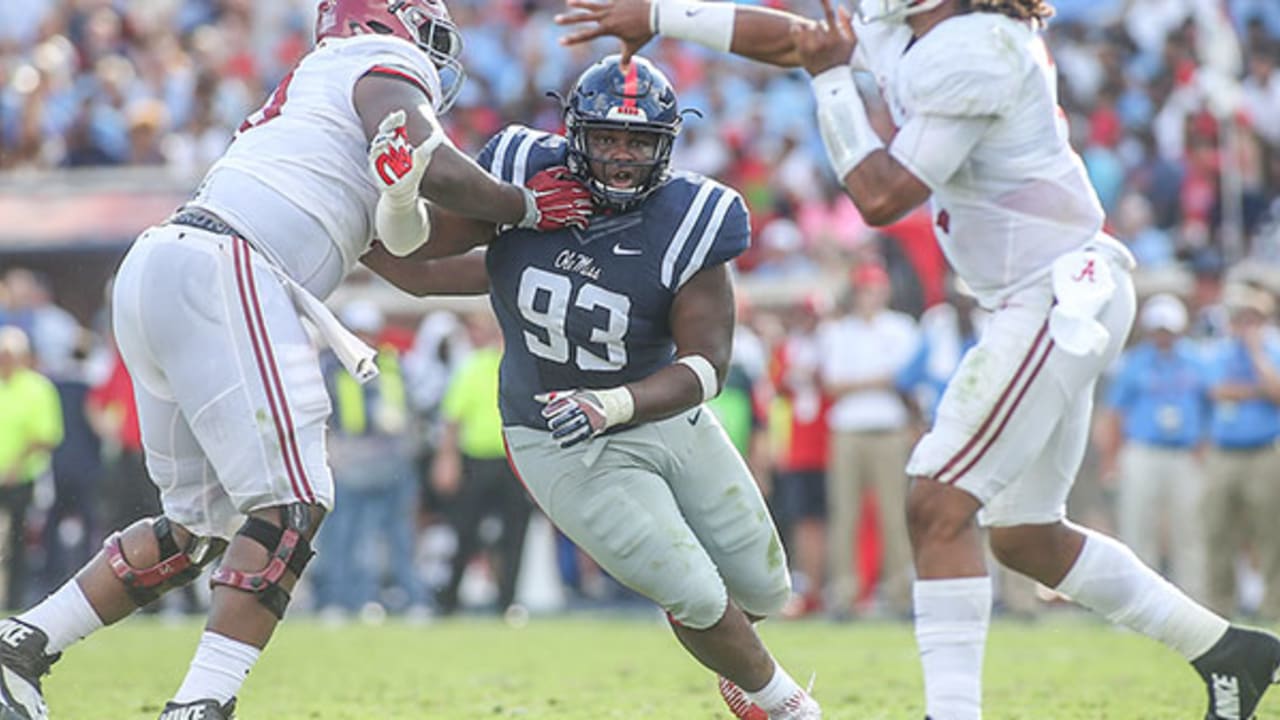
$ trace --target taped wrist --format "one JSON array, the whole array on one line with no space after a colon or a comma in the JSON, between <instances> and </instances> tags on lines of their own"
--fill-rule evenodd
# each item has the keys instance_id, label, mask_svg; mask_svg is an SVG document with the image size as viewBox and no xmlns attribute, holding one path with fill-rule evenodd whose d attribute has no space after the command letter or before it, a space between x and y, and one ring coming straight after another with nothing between
<instances>
[{"instance_id":1,"label":"taped wrist","mask_svg":"<svg viewBox=\"0 0 1280 720\"><path fill-rule=\"evenodd\" d=\"M706 402L719 395L719 383L715 368L707 358L698 354L693 354L678 358L676 362L685 366L692 370L700 385L702 392L701 402Z\"/></svg>"},{"instance_id":2,"label":"taped wrist","mask_svg":"<svg viewBox=\"0 0 1280 720\"><path fill-rule=\"evenodd\" d=\"M541 214L537 206L537 199L533 191L525 187L521 187L517 186L523 195L525 208L525 212L523 217L518 224L518 227L525 229L533 229L537 227L541 218Z\"/></svg>"},{"instance_id":3,"label":"taped wrist","mask_svg":"<svg viewBox=\"0 0 1280 720\"><path fill-rule=\"evenodd\" d=\"M734 2L699 2L695 0L652 0L650 8L650 31L667 37L690 41L720 52L729 52L733 38L735 7Z\"/></svg>"},{"instance_id":4,"label":"taped wrist","mask_svg":"<svg viewBox=\"0 0 1280 720\"><path fill-rule=\"evenodd\" d=\"M426 203L419 198L414 198L409 206L398 206L385 194L378 201L375 212L375 225L377 237L391 254L398 256L405 256L425 244L429 237L431 228L430 216Z\"/></svg>"},{"instance_id":5,"label":"taped wrist","mask_svg":"<svg viewBox=\"0 0 1280 720\"><path fill-rule=\"evenodd\" d=\"M623 386L613 388L591 391L599 401L605 420L605 429L630 422L634 418L635 410L634 397L629 389Z\"/></svg>"},{"instance_id":6,"label":"taped wrist","mask_svg":"<svg viewBox=\"0 0 1280 720\"><path fill-rule=\"evenodd\" d=\"M823 72L813 78L811 82L816 101L819 130L832 167L841 182L862 160L875 151L885 146L871 125L864 105L854 83L851 68L841 65Z\"/></svg>"}]
</instances>

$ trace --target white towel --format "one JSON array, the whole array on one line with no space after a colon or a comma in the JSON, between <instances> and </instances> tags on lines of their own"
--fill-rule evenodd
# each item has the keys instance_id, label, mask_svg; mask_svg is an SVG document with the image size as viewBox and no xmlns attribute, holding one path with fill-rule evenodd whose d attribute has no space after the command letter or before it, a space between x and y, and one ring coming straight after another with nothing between
<instances>
[{"instance_id":1,"label":"white towel","mask_svg":"<svg viewBox=\"0 0 1280 720\"><path fill-rule=\"evenodd\" d=\"M1090 247L1068 253L1055 260L1052 267L1052 281L1056 303L1050 313L1049 326L1051 337L1065 352L1082 356L1103 352L1110 339L1110 332L1096 319L1116 291L1111 259L1106 255Z\"/></svg>"},{"instance_id":2,"label":"white towel","mask_svg":"<svg viewBox=\"0 0 1280 720\"><path fill-rule=\"evenodd\" d=\"M290 295L297 310L309 319L325 342L333 351L346 370L359 382L363 384L378 376L379 372L376 362L377 352L344 326L338 320L327 306L282 271L275 269L275 273Z\"/></svg>"}]
</instances>

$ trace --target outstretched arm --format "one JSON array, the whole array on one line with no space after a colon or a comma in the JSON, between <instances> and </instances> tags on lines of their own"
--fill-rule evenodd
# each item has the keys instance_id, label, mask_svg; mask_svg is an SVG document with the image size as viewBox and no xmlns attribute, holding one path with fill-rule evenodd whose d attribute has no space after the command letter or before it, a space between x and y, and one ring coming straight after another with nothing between
<instances>
[{"instance_id":1,"label":"outstretched arm","mask_svg":"<svg viewBox=\"0 0 1280 720\"><path fill-rule=\"evenodd\" d=\"M692 0L565 0L571 11L557 16L556 23L563 25L581 25L578 29L561 39L562 44L571 45L587 42L599 37L612 36L622 40L624 64L656 34L686 40L769 64L785 67L797 67L800 63L791 34L791 27L813 25L813 21L789 12L728 2L702 2Z\"/></svg>"},{"instance_id":2,"label":"outstretched arm","mask_svg":"<svg viewBox=\"0 0 1280 720\"><path fill-rule=\"evenodd\" d=\"M479 250L459 256L435 259L418 259L411 257L396 257L378 245L361 258L362 263L401 290L418 297L431 296L483 295L490 290L485 267L485 250Z\"/></svg>"},{"instance_id":3,"label":"outstretched arm","mask_svg":"<svg viewBox=\"0 0 1280 720\"><path fill-rule=\"evenodd\" d=\"M470 295L488 293L489 286L485 265L485 252L472 250L494 238L495 228L492 224L464 217L433 206L430 210L431 218L431 236L429 241L407 255L398 256L390 252L380 243L376 244L361 259L362 263L401 290L418 297L430 295Z\"/></svg>"},{"instance_id":4,"label":"outstretched arm","mask_svg":"<svg viewBox=\"0 0 1280 720\"><path fill-rule=\"evenodd\" d=\"M381 191L375 215L377 235L394 255L406 255L428 240L431 219L423 198L463 216L500 224L547 230L572 225L585 228L591 211L590 192L566 173L548 169L531 179L527 188L503 182L488 173L451 143L438 123L424 89L400 76L374 73L362 77L356 84L352 100L369 142L370 175Z\"/></svg>"}]
</instances>

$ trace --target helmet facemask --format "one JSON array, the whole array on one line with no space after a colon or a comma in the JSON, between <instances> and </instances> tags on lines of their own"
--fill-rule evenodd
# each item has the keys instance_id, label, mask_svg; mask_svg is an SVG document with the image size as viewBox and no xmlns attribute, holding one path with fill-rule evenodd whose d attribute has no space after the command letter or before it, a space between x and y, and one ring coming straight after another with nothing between
<instances>
[{"instance_id":1,"label":"helmet facemask","mask_svg":"<svg viewBox=\"0 0 1280 720\"><path fill-rule=\"evenodd\" d=\"M437 68L441 83L441 97L437 105L437 112L444 113L454 104L465 80L465 70L460 61L463 45L462 37L456 26L447 16L434 15L423 9L419 4L402 0L389 4L388 11L398 19L413 38L415 43L428 57Z\"/></svg>"},{"instance_id":2,"label":"helmet facemask","mask_svg":"<svg viewBox=\"0 0 1280 720\"><path fill-rule=\"evenodd\" d=\"M574 120L571 115L567 120L567 136L570 144L568 163L570 170L586 184L598 205L622 213L655 190L665 180L673 143L679 128L640 122L597 120ZM632 158L617 159L611 155L597 154L604 142L626 142ZM628 184L624 186L617 182L620 176L627 176ZM610 131L623 133L615 137Z\"/></svg>"}]
</instances>

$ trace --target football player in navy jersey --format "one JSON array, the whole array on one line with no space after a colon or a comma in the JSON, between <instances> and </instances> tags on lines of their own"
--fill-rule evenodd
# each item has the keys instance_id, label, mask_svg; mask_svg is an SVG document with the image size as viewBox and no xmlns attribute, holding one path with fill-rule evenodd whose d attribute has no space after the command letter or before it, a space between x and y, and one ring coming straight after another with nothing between
<instances>
[{"instance_id":1,"label":"football player in navy jersey","mask_svg":"<svg viewBox=\"0 0 1280 720\"><path fill-rule=\"evenodd\" d=\"M588 228L539 233L508 227L494 237L492 228L432 210L432 253L486 243L487 284L472 259L414 269L375 254L364 261L413 294L488 291L505 338L499 397L510 461L538 504L555 524L614 577L664 607L679 640L696 659L720 676L720 688L736 717L763 720L821 718L820 706L772 659L751 624L779 610L791 593L786 559L770 514L744 461L703 403L720 392L730 360L735 305L729 263L749 245L748 213L739 193L711 179L668 168L669 155L682 123L675 93L667 78L646 59L610 56L586 69L565 101L565 136L513 125L492 138L477 160L498 178L518 184L540 171L562 165L591 189L596 210Z\"/></svg>"}]
</instances>

